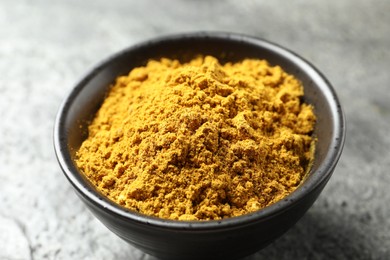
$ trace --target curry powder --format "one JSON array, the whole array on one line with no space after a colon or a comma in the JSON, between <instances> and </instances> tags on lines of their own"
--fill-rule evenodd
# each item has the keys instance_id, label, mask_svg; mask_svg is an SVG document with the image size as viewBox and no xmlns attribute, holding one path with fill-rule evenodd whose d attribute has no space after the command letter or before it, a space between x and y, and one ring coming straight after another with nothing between
<instances>
[{"instance_id":1,"label":"curry powder","mask_svg":"<svg viewBox=\"0 0 390 260\"><path fill-rule=\"evenodd\" d=\"M83 143L77 153L77 165L98 190L116 203L145 214L175 220L212 220L237 216L259 210L283 198L297 188L304 178L313 157L313 148L314 139L311 135L316 121L312 106L302 102L303 88L300 82L277 66L271 66L264 60L246 59L236 63L220 64L215 57L197 57L188 63L167 59L149 61L146 66L133 69L127 76L118 77L89 127L89 136Z\"/></svg>"}]
</instances>

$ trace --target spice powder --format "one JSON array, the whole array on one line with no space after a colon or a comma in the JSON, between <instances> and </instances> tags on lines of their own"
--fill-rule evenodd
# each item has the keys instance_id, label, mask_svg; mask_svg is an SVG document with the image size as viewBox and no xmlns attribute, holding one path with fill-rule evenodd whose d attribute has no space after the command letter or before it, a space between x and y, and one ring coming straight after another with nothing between
<instances>
[{"instance_id":1,"label":"spice powder","mask_svg":"<svg viewBox=\"0 0 390 260\"><path fill-rule=\"evenodd\" d=\"M261 209L283 198L297 188L304 178L312 159L314 139L311 135L316 121L312 106L302 102L303 88L300 82L277 66L270 66L265 60L245 59L240 62L221 65L215 57L208 56L196 58L187 63L166 59L148 61L146 66L133 69L127 76L118 77L89 127L89 136L82 144L77 154L77 165L98 190L120 205L145 214L175 220L212 220L237 216Z\"/></svg>"}]
</instances>

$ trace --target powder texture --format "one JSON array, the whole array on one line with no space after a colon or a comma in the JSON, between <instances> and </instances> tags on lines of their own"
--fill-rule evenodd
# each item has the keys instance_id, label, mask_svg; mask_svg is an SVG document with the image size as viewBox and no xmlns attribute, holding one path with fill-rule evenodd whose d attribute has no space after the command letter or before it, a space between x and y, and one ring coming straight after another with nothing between
<instances>
[{"instance_id":1,"label":"powder texture","mask_svg":"<svg viewBox=\"0 0 390 260\"><path fill-rule=\"evenodd\" d=\"M221 65L215 57L205 56L183 64L176 60L165 59L149 61L146 66L133 69L127 76L118 77L89 127L89 137L84 141L77 154L77 165L97 189L114 201L128 208L148 215L177 220L211 220L237 216L261 209L283 198L297 188L304 178L313 155L312 151L313 139L311 135L316 119L311 106L302 102L303 88L300 82L277 66L270 66L265 60L245 59L240 62Z\"/></svg>"}]
</instances>

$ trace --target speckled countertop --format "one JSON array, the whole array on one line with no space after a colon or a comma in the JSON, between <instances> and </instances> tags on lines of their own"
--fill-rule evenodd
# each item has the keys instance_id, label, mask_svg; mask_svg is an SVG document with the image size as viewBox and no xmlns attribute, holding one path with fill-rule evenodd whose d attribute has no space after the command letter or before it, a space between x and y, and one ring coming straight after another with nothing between
<instances>
[{"instance_id":1,"label":"speckled countertop","mask_svg":"<svg viewBox=\"0 0 390 260\"><path fill-rule=\"evenodd\" d=\"M52 142L52 129L58 106L77 80L96 63L111 54L139 41L170 33L204 30L233 31L261 37L282 45L300 54L318 67L333 84L343 105L347 120L347 139L344 151L334 175L318 200L308 212L288 233L268 247L250 258L253 259L390 259L390 152L390 0L271 1L212 1L178 0L170 1L34 0L0 0L0 259L154 259L131 247L110 232L96 220L78 199L62 173L55 158Z\"/></svg>"}]
</instances>

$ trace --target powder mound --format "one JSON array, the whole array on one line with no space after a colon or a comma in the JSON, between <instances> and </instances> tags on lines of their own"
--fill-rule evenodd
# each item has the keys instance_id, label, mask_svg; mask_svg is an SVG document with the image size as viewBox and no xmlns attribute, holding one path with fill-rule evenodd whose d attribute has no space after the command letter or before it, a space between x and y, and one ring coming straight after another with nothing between
<instances>
[{"instance_id":1,"label":"powder mound","mask_svg":"<svg viewBox=\"0 0 390 260\"><path fill-rule=\"evenodd\" d=\"M316 119L311 106L302 102L303 88L300 82L277 66L272 67L264 60L246 59L240 62L221 65L215 57L197 57L188 63L167 59L149 61L146 66L133 69L128 75L117 79L89 127L89 137L84 141L77 154L77 165L95 186L112 200L126 207L148 215L177 220L211 220L237 216L261 209L283 198L296 189L305 176L313 156L313 139L311 135Z\"/></svg>"}]
</instances>

